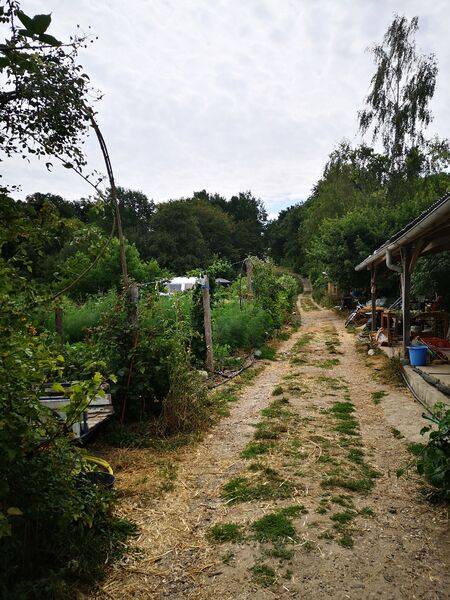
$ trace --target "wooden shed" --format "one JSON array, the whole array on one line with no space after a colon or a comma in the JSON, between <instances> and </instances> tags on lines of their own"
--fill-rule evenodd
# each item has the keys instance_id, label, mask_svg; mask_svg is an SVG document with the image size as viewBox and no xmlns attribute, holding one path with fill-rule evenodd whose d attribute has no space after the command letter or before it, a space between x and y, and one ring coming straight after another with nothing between
<instances>
[{"instance_id":1,"label":"wooden shed","mask_svg":"<svg viewBox=\"0 0 450 600\"><path fill-rule=\"evenodd\" d=\"M376 286L378 269L383 265L392 270L398 272L401 279L402 299L403 347L405 358L407 354L407 347L410 343L410 328L411 324L410 303L410 288L411 276L419 257L426 256L450 250L450 192L448 192L405 227L389 238L386 242L363 261L355 267L355 271L369 270L371 275L372 326L374 330L376 320L375 315L376 307L375 302L377 291Z\"/></svg>"}]
</instances>

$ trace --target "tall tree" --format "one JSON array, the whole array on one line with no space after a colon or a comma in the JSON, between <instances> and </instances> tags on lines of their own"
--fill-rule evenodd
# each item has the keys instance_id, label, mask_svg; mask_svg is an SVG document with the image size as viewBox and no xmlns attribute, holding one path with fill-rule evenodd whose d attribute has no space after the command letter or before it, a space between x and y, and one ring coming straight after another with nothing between
<instances>
[{"instance_id":1,"label":"tall tree","mask_svg":"<svg viewBox=\"0 0 450 600\"><path fill-rule=\"evenodd\" d=\"M400 170L404 158L410 149L422 143L423 139L422 129L429 124L432 119L429 102L434 93L437 73L437 64L433 53L427 56L416 53L415 35L418 29L418 17L413 17L410 21L404 16L395 15L385 35L382 43L371 48L376 69L371 81L371 88L366 100L366 108L359 112L359 127L363 134L373 127L373 140L380 139L392 163L393 169Z\"/></svg>"}]
</instances>

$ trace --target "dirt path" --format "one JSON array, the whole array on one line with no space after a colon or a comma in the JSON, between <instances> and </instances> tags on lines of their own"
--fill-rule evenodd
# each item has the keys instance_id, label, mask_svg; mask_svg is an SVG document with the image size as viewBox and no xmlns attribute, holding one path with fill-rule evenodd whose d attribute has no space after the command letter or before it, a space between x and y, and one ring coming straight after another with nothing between
<instances>
[{"instance_id":1,"label":"dirt path","mask_svg":"<svg viewBox=\"0 0 450 600\"><path fill-rule=\"evenodd\" d=\"M420 493L421 484L415 476L397 479L394 471L408 462L407 442L417 440L421 412L407 392L379 383L361 355L355 351L354 338L343 329L342 321L329 310L318 310L307 295L301 301L302 327L280 347L277 361L270 362L232 406L230 415L222 420L198 446L171 455L161 466L169 483L159 498L144 493L152 458L151 451L123 451L115 460L120 462L118 488L123 480L140 492L123 497L123 510L139 523L141 534L137 542L138 551L114 566L111 575L98 592L96 598L247 599L284 598L319 599L324 598L447 599L450 580L447 560L450 555L448 516L444 508L430 505ZM378 403L373 403L373 392L386 392Z\"/></svg>"}]
</instances>

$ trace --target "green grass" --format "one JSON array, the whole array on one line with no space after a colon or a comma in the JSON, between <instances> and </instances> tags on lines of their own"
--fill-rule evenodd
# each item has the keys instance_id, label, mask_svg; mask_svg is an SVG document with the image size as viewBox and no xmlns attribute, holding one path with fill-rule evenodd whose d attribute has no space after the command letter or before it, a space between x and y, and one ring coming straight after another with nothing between
<instances>
[{"instance_id":1,"label":"green grass","mask_svg":"<svg viewBox=\"0 0 450 600\"><path fill-rule=\"evenodd\" d=\"M251 441L247 445L243 451L241 452L240 456L245 459L251 459L257 456L265 454L269 451L273 444L266 442Z\"/></svg>"},{"instance_id":2,"label":"green grass","mask_svg":"<svg viewBox=\"0 0 450 600\"><path fill-rule=\"evenodd\" d=\"M258 584L263 587L269 587L275 583L276 579L276 574L274 569L264 564L255 564L250 570L252 574L254 581Z\"/></svg>"},{"instance_id":3,"label":"green grass","mask_svg":"<svg viewBox=\"0 0 450 600\"><path fill-rule=\"evenodd\" d=\"M272 396L275 396L282 395L284 391L282 386L281 385L277 385L272 392Z\"/></svg>"},{"instance_id":4,"label":"green grass","mask_svg":"<svg viewBox=\"0 0 450 600\"><path fill-rule=\"evenodd\" d=\"M352 499L350 496L343 494L339 494L341 495L334 495L330 497L329 501L335 504L348 508L354 508L354 504Z\"/></svg>"},{"instance_id":5,"label":"green grass","mask_svg":"<svg viewBox=\"0 0 450 600\"><path fill-rule=\"evenodd\" d=\"M230 503L247 502L257 500L280 499L285 499L291 497L295 491L295 487L292 482L284 480L278 477L267 477L256 480L249 480L244 477L240 477L234 478L224 485L222 497Z\"/></svg>"},{"instance_id":6,"label":"green grass","mask_svg":"<svg viewBox=\"0 0 450 600\"><path fill-rule=\"evenodd\" d=\"M335 358L331 359L327 359L321 362L317 363L316 364L317 367L325 369L331 368L336 365L340 363L339 359Z\"/></svg>"},{"instance_id":7,"label":"green grass","mask_svg":"<svg viewBox=\"0 0 450 600\"><path fill-rule=\"evenodd\" d=\"M283 544L278 542L273 545L273 547L266 551L267 555L280 560L291 560L294 555L294 550L288 548Z\"/></svg>"},{"instance_id":8,"label":"green grass","mask_svg":"<svg viewBox=\"0 0 450 600\"><path fill-rule=\"evenodd\" d=\"M275 348L272 347L267 345L263 345L260 349L260 354L259 358L261 359L275 361L277 352Z\"/></svg>"},{"instance_id":9,"label":"green grass","mask_svg":"<svg viewBox=\"0 0 450 600\"><path fill-rule=\"evenodd\" d=\"M303 350L313 339L315 334L307 333L301 336L294 345L292 351L297 352Z\"/></svg>"},{"instance_id":10,"label":"green grass","mask_svg":"<svg viewBox=\"0 0 450 600\"><path fill-rule=\"evenodd\" d=\"M376 391L371 394L373 403L377 405L378 404L380 403L382 398L388 395L388 393L382 390L378 391Z\"/></svg>"},{"instance_id":11,"label":"green grass","mask_svg":"<svg viewBox=\"0 0 450 600\"><path fill-rule=\"evenodd\" d=\"M356 514L356 512L352 510L346 510L344 511L335 513L329 517L334 522L339 525L344 525L350 522L355 518Z\"/></svg>"},{"instance_id":12,"label":"green grass","mask_svg":"<svg viewBox=\"0 0 450 600\"><path fill-rule=\"evenodd\" d=\"M344 533L338 541L341 546L345 548L351 548L354 546L354 542L352 536L348 533Z\"/></svg>"},{"instance_id":13,"label":"green grass","mask_svg":"<svg viewBox=\"0 0 450 600\"><path fill-rule=\"evenodd\" d=\"M282 425L278 426L272 422L261 421L255 425L255 431L254 438L258 440L273 440L278 439L280 433L283 429Z\"/></svg>"},{"instance_id":14,"label":"green grass","mask_svg":"<svg viewBox=\"0 0 450 600\"><path fill-rule=\"evenodd\" d=\"M270 406L262 410L261 413L264 417L272 419L275 418L285 418L290 416L294 413L288 410L286 410L286 406L289 405L289 400L285 398L281 398L276 400L272 402Z\"/></svg>"},{"instance_id":15,"label":"green grass","mask_svg":"<svg viewBox=\"0 0 450 600\"><path fill-rule=\"evenodd\" d=\"M252 528L254 532L255 539L260 542L267 542L294 541L296 537L296 530L292 523L292 518L297 516L306 510L301 506L292 506L266 515L252 524Z\"/></svg>"},{"instance_id":16,"label":"green grass","mask_svg":"<svg viewBox=\"0 0 450 600\"><path fill-rule=\"evenodd\" d=\"M207 535L208 539L213 542L217 543L234 542L239 542L242 538L242 526L234 523L224 523L215 525L208 530Z\"/></svg>"},{"instance_id":17,"label":"green grass","mask_svg":"<svg viewBox=\"0 0 450 600\"><path fill-rule=\"evenodd\" d=\"M360 465L364 464L364 454L362 450L358 448L351 448L348 453L347 458L352 462L356 464Z\"/></svg>"}]
</instances>

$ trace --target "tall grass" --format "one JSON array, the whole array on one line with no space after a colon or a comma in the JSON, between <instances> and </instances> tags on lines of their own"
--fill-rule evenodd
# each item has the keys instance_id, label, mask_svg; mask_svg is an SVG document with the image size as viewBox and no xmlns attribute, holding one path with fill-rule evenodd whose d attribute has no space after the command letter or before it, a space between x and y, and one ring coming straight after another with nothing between
<instances>
[{"instance_id":1,"label":"tall grass","mask_svg":"<svg viewBox=\"0 0 450 600\"><path fill-rule=\"evenodd\" d=\"M72 343L81 341L85 338L86 330L93 327L97 326L100 322L102 315L113 307L117 299L116 291L112 290L104 295L97 295L90 297L84 304L78 304L66 297L62 302L64 330L64 336L66 341ZM37 317L38 324L53 332L55 331L55 315L53 310L49 310Z\"/></svg>"},{"instance_id":2,"label":"tall grass","mask_svg":"<svg viewBox=\"0 0 450 600\"><path fill-rule=\"evenodd\" d=\"M270 317L266 311L252 303L243 303L241 310L237 299L214 307L212 312L213 322L213 336L216 344L229 346L230 350L257 348L261 346L271 329L272 325Z\"/></svg>"}]
</instances>

